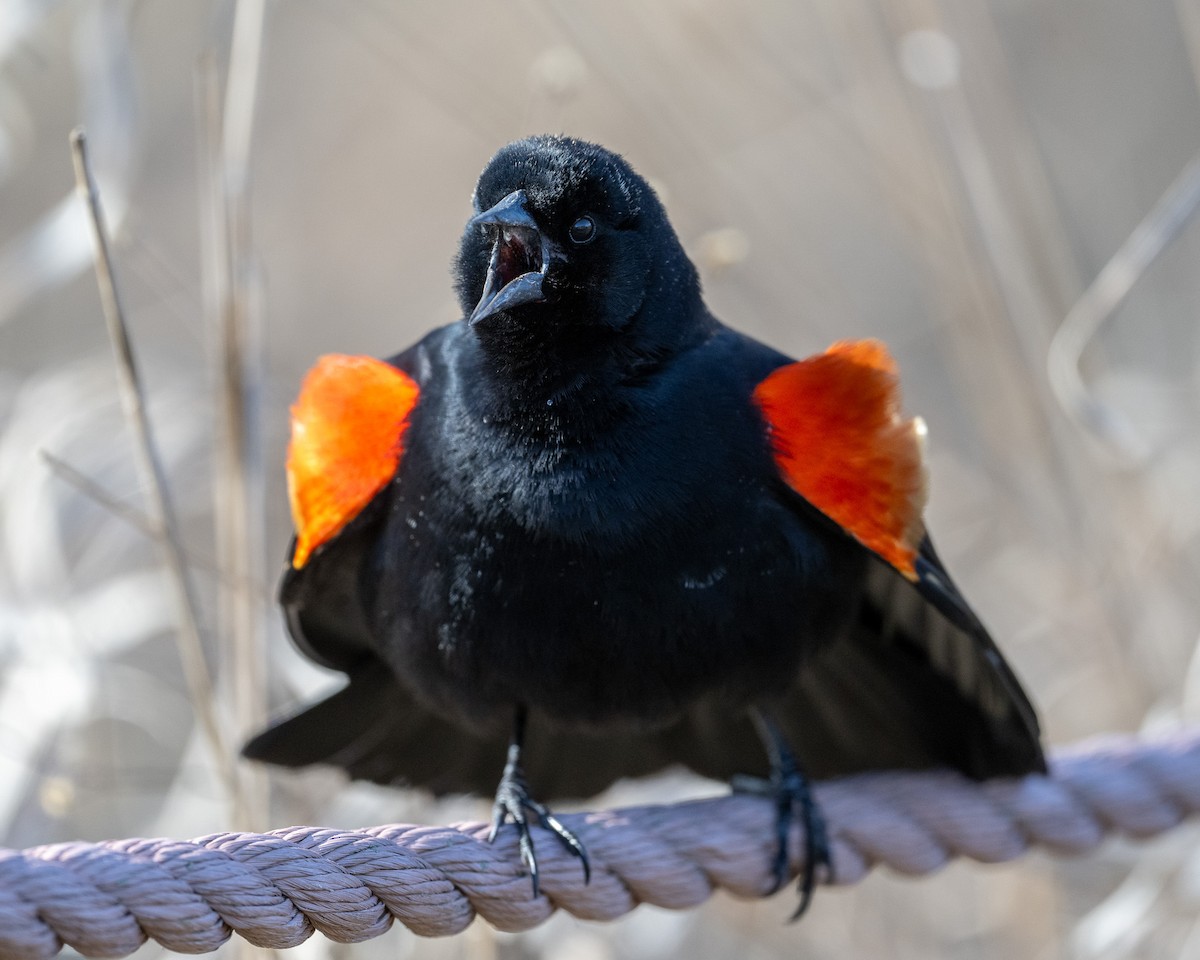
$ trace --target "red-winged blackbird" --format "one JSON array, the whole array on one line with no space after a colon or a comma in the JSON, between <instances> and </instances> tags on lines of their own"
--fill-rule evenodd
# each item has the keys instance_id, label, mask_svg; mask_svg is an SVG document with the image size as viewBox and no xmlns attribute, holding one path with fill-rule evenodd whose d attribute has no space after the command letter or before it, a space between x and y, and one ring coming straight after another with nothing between
<instances>
[{"instance_id":1,"label":"red-winged blackbird","mask_svg":"<svg viewBox=\"0 0 1200 960\"><path fill-rule=\"evenodd\" d=\"M305 655L350 677L343 690L257 736L245 755L283 765L335 764L357 778L495 795L493 831L512 819L537 891L530 818L548 827L587 864L582 846L534 797L589 796L621 778L682 764L708 777L762 776L779 804L778 882L787 874L787 822L798 811L809 827L802 907L825 851L805 780L874 769L949 766L979 779L1044 770L1036 714L1003 658L942 567L921 522L925 485L920 421L900 419L895 365L878 341L844 342L800 363L720 324L704 306L697 276L654 193L623 159L594 145L562 137L535 137L502 148L483 171L453 270L465 320L434 331L387 363L363 357L324 357L309 375L294 411L288 474L297 533L280 593L290 631Z\"/></svg>"}]
</instances>

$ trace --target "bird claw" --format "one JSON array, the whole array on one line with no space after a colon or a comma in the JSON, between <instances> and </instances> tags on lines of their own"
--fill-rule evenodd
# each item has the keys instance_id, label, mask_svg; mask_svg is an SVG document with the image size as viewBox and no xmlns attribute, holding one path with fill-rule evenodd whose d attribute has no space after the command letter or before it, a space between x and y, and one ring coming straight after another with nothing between
<instances>
[{"instance_id":1,"label":"bird claw","mask_svg":"<svg viewBox=\"0 0 1200 960\"><path fill-rule=\"evenodd\" d=\"M798 814L804 829L804 864L797 886L800 902L789 920L796 921L806 912L812 900L819 868L823 868L827 875L832 875L832 861L825 824L806 777L799 769L790 764L772 772L769 780L742 776L734 777L732 785L735 792L755 794L772 798L776 807L776 850L772 860L773 883L767 894L772 895L784 886L789 876L789 844L791 824Z\"/></svg>"},{"instance_id":2,"label":"bird claw","mask_svg":"<svg viewBox=\"0 0 1200 960\"><path fill-rule=\"evenodd\" d=\"M775 890L781 888L788 878L788 845L791 822L798 809L804 831L804 866L798 886L800 901L791 918L793 922L805 913L812 900L818 869L823 868L827 875L832 875L832 859L824 820L812 794L807 778L798 770L791 770L778 778L776 795L777 813L776 825L778 846L774 864Z\"/></svg>"},{"instance_id":3,"label":"bird claw","mask_svg":"<svg viewBox=\"0 0 1200 960\"><path fill-rule=\"evenodd\" d=\"M494 842L506 820L511 820L518 830L518 846L521 858L529 872L534 899L540 894L539 872L535 847L530 828L530 815L543 827L555 835L568 852L580 860L583 869L585 884L590 882L590 862L582 842L551 813L547 807L532 798L519 767L506 768L497 790L493 806L488 842Z\"/></svg>"}]
</instances>

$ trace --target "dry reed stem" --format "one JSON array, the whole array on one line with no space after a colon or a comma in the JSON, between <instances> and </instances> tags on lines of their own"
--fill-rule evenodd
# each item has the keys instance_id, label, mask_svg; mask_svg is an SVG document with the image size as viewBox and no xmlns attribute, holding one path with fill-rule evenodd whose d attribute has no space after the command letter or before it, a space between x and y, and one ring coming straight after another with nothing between
<instances>
[{"instance_id":1,"label":"dry reed stem","mask_svg":"<svg viewBox=\"0 0 1200 960\"><path fill-rule=\"evenodd\" d=\"M108 333L114 350L119 391L123 409L134 435L135 464L147 493L148 519L167 566L180 618L177 640L184 676L201 728L214 756L215 770L232 797L236 797L237 786L232 753L218 722L213 701L213 685L203 649L197 607L168 494L165 472L158 454L145 405L143 391L119 295L101 203L90 168L84 130L75 129L70 138L77 188L87 205L96 251L95 267Z\"/></svg>"},{"instance_id":2,"label":"dry reed stem","mask_svg":"<svg viewBox=\"0 0 1200 960\"><path fill-rule=\"evenodd\" d=\"M235 730L245 736L266 724L265 637L262 607L248 584L261 581L264 575L263 513L267 494L256 395L264 379L261 327L255 306L250 211L250 160L265 21L263 0L238 0L233 9L229 57L223 99L218 95L214 70L203 72L198 96L202 176L201 213L210 230L204 267L211 293L208 303L217 345L217 429L214 506L218 564L227 575L220 591L219 611ZM235 823L245 829L261 829L268 820L268 781L264 769L242 769Z\"/></svg>"}]
</instances>

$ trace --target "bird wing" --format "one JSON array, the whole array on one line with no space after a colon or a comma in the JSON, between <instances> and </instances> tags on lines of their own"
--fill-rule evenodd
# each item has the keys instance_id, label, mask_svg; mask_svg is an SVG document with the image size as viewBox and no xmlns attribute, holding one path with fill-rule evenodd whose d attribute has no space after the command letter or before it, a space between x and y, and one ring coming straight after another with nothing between
<instances>
[{"instance_id":1,"label":"bird wing","mask_svg":"<svg viewBox=\"0 0 1200 960\"><path fill-rule=\"evenodd\" d=\"M372 744L421 736L426 717L396 683L389 668L380 659L361 599L360 577L386 512L386 497L380 495L400 468L410 416L420 400L424 352L419 345L387 362L364 356L330 355L321 357L307 375L291 412L291 434L287 462L288 491L296 532L278 594L290 636L298 648L317 664L350 673L351 683L333 696L269 727L242 748L246 757L289 766L320 762L341 765L358 776L383 781L393 779L377 769Z\"/></svg>"},{"instance_id":2,"label":"bird wing","mask_svg":"<svg viewBox=\"0 0 1200 960\"><path fill-rule=\"evenodd\" d=\"M400 467L410 417L420 398L415 348L387 362L365 356L329 355L321 357L307 374L291 413L291 433L287 461L288 491L296 533L280 587L280 599L292 640L307 656L326 667L347 670L373 656L374 647L360 598L359 579L362 562L383 517L382 493Z\"/></svg>"},{"instance_id":3,"label":"bird wing","mask_svg":"<svg viewBox=\"0 0 1200 960\"><path fill-rule=\"evenodd\" d=\"M1031 703L992 640L940 568L928 538L918 550L918 581L914 584L883 561L870 562L862 603L850 629L805 665L790 693L776 706L799 751L817 776L834 776L871 769L947 766L978 779L1045 771L1038 721Z\"/></svg>"},{"instance_id":4,"label":"bird wing","mask_svg":"<svg viewBox=\"0 0 1200 960\"><path fill-rule=\"evenodd\" d=\"M946 764L979 778L1044 769L1037 714L988 633L946 573L923 527L922 512L926 497L923 423L900 416L898 376L894 361L879 341L838 342L823 354L777 368L760 382L753 395L764 417L777 468L810 520L814 510L876 555L869 569L859 617L843 637L809 661L780 711L814 773L833 775L886 766L916 767Z\"/></svg>"}]
</instances>

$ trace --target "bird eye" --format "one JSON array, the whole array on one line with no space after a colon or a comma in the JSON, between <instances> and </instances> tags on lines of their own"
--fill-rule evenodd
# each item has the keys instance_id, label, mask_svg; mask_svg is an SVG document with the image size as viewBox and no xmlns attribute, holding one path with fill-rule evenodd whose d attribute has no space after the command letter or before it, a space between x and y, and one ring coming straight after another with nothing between
<instances>
[{"instance_id":1,"label":"bird eye","mask_svg":"<svg viewBox=\"0 0 1200 960\"><path fill-rule=\"evenodd\" d=\"M584 215L578 218L570 227L569 234L571 241L577 244L583 244L588 242L594 237L596 229L594 220L589 216Z\"/></svg>"}]
</instances>

